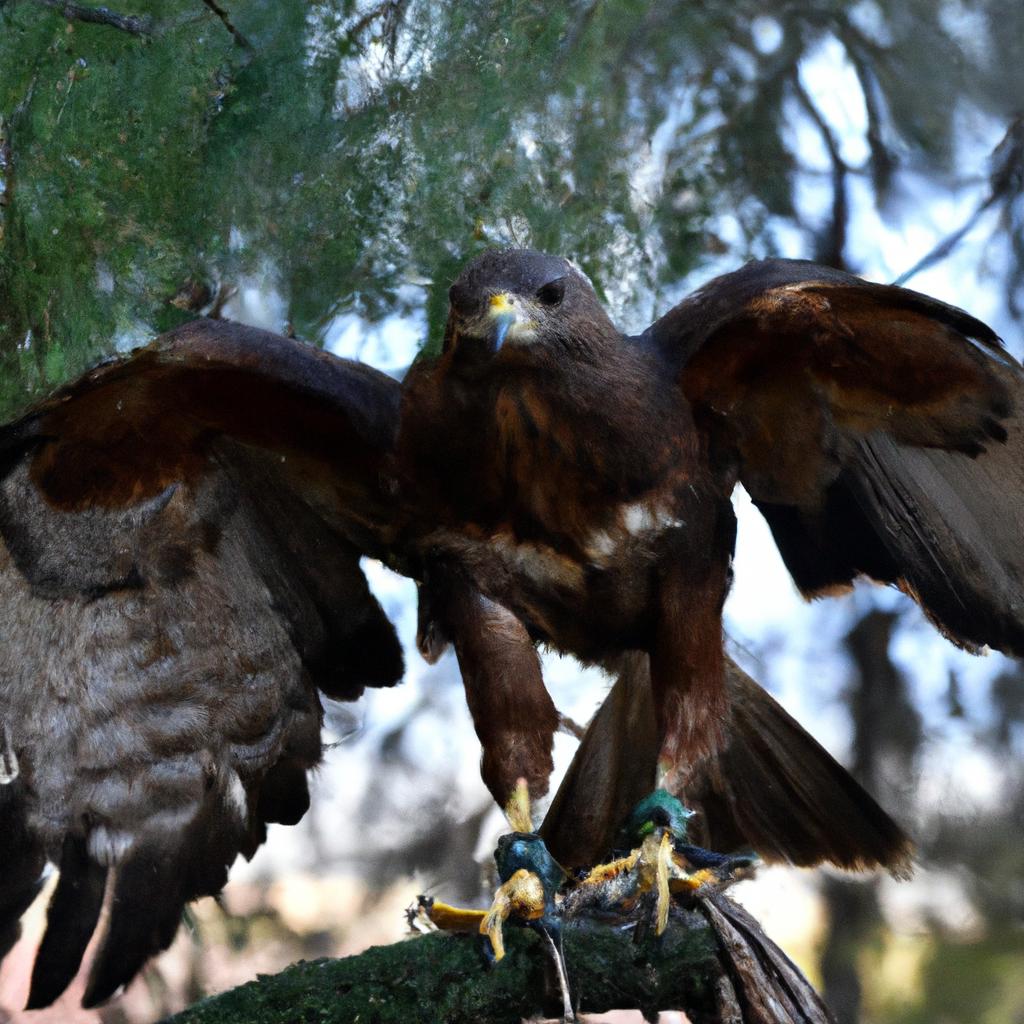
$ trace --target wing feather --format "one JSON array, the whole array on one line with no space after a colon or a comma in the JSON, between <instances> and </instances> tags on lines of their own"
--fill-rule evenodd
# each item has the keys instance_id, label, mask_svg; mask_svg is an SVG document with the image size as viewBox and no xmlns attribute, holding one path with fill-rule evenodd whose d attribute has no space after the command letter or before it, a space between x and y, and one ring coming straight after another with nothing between
<instances>
[{"instance_id":1,"label":"wing feather","mask_svg":"<svg viewBox=\"0 0 1024 1024\"><path fill-rule=\"evenodd\" d=\"M393 510L386 469L397 426L399 387L391 378L288 339L228 323L199 321L75 381L0 432L0 601L7 619L0 659L0 709L21 775L0 807L0 860L13 873L0 884L0 954L16 938L18 918L37 887L45 850L60 858L60 875L36 964L30 1000L34 1008L52 1003L73 979L99 920L107 875L112 875L108 916L84 999L100 1003L171 942L187 901L219 891L236 856L252 856L271 821L295 823L308 807L307 772L321 760L321 695L354 700L366 686L391 686L403 675L401 645L360 570L360 557L387 553Z\"/></svg>"},{"instance_id":2,"label":"wing feather","mask_svg":"<svg viewBox=\"0 0 1024 1024\"><path fill-rule=\"evenodd\" d=\"M645 335L677 379L721 464L735 464L739 478L769 522L785 562L805 595L816 596L845 588L860 574L897 585L915 597L938 626L954 641L970 648L988 644L1014 654L1024 653L1024 560L1021 555L1024 497L1021 430L1022 373L990 328L961 310L907 289L868 283L847 274L802 261L769 260L714 280L653 325Z\"/></svg>"},{"instance_id":3,"label":"wing feather","mask_svg":"<svg viewBox=\"0 0 1024 1024\"><path fill-rule=\"evenodd\" d=\"M23 779L12 779L4 785L0 785L0 834L3 838L3 870L0 874L0 960L11 949L20 936L19 919L41 890L45 856L37 837L28 829Z\"/></svg>"},{"instance_id":4,"label":"wing feather","mask_svg":"<svg viewBox=\"0 0 1024 1024\"><path fill-rule=\"evenodd\" d=\"M80 836L69 835L65 838L59 867L60 876L49 905L46 929L34 962L29 998L25 1008L31 1010L48 1006L59 997L75 977L98 921L102 907L108 870L89 856L85 840Z\"/></svg>"}]
</instances>

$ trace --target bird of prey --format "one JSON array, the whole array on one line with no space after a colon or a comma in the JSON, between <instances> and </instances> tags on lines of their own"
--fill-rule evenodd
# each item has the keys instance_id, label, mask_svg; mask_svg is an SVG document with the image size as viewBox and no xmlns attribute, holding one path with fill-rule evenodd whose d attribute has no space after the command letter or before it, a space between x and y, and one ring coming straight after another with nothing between
<instances>
[{"instance_id":1,"label":"bird of prey","mask_svg":"<svg viewBox=\"0 0 1024 1024\"><path fill-rule=\"evenodd\" d=\"M546 792L558 714L541 680L538 644L571 653L616 675L540 830L563 867L590 866L609 853L628 810L662 781L702 810L703 845L725 851L749 844L767 859L904 870L908 838L824 750L723 653L721 611L729 584L735 525L729 495L741 481L765 516L797 585L810 597L845 589L860 574L901 587L955 643L1024 652L1024 514L1018 368L989 329L962 311L911 291L874 284L803 261L765 260L713 281L634 338L615 330L585 276L567 260L526 250L492 250L474 259L454 283L442 355L416 364L403 382L289 339L224 322L197 320L70 384L0 431L0 956L9 948L48 861L60 869L33 975L29 1006L51 1003L74 977L106 901L110 910L84 997L89 1005L105 1000L172 940L185 902L220 889L237 854L252 855L270 822L295 823L309 804L305 773L320 760L321 697L349 699L402 677L402 651L358 564L367 554L420 582L420 652L432 659L454 644L483 753L482 776L502 805L524 777L534 798Z\"/></svg>"}]
</instances>

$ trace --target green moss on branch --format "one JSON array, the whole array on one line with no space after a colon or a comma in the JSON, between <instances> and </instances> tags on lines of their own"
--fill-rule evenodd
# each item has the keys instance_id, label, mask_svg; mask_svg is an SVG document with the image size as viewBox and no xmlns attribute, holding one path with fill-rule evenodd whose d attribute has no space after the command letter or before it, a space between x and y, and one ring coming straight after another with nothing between
<instances>
[{"instance_id":1,"label":"green moss on branch","mask_svg":"<svg viewBox=\"0 0 1024 1024\"><path fill-rule=\"evenodd\" d=\"M488 965L478 937L434 934L383 947L374 947L355 957L302 963L202 1002L172 1019L173 1024L391 1024L479 1024L516 1024L535 1013L559 1014L560 1004L548 956L540 937L529 930L509 929L506 956L498 965ZM621 1007L639 1008L653 1014L659 1008L684 1008L695 1024L719 1021L718 990L723 971L714 934L701 914L688 913L677 916L663 937L638 945L629 931L586 925L566 927L565 950L573 995L585 1012Z\"/></svg>"}]
</instances>

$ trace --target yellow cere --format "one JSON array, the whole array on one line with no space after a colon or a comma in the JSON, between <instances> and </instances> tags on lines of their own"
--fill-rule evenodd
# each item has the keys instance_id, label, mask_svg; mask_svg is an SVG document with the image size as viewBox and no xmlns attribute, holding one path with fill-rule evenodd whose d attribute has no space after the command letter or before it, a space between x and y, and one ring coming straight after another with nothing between
<instances>
[{"instance_id":1,"label":"yellow cere","mask_svg":"<svg viewBox=\"0 0 1024 1024\"><path fill-rule=\"evenodd\" d=\"M500 293L492 296L490 300L490 307L492 315L499 315L513 313L514 309L510 296L506 293Z\"/></svg>"}]
</instances>

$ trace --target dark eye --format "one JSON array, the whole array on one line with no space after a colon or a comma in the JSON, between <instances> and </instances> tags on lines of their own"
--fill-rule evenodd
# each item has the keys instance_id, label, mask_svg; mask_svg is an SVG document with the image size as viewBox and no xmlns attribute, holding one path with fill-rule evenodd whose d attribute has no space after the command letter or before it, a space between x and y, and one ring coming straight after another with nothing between
<instances>
[{"instance_id":1,"label":"dark eye","mask_svg":"<svg viewBox=\"0 0 1024 1024\"><path fill-rule=\"evenodd\" d=\"M547 283L540 288L536 293L537 300L542 304L548 306L554 306L559 304L563 300L565 289L565 277Z\"/></svg>"}]
</instances>

